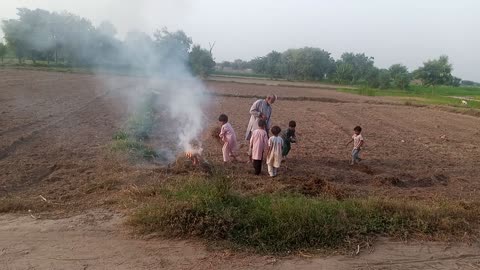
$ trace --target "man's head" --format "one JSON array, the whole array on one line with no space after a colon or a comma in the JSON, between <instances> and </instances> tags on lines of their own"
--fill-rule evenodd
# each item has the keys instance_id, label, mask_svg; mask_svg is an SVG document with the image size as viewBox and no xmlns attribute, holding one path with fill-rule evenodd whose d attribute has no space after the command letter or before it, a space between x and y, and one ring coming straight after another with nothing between
<instances>
[{"instance_id":1,"label":"man's head","mask_svg":"<svg viewBox=\"0 0 480 270\"><path fill-rule=\"evenodd\" d=\"M276 95L272 94L271 94L267 96L266 99L267 103L270 105L271 105L276 101L277 97Z\"/></svg>"}]
</instances>

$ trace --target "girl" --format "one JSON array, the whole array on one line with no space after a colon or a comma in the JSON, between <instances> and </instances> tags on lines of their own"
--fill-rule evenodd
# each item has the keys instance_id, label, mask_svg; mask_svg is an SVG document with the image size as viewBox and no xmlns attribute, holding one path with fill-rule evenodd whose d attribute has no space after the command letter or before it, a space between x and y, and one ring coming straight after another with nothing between
<instances>
[{"instance_id":1,"label":"girl","mask_svg":"<svg viewBox=\"0 0 480 270\"><path fill-rule=\"evenodd\" d=\"M236 135L234 130L230 123L228 123L228 116L224 114L221 114L218 119L222 126L221 125L221 130L219 135L222 140L224 143L222 150L224 163L230 162L232 157L234 161L236 161L235 151L236 151L237 144L236 139Z\"/></svg>"},{"instance_id":2,"label":"girl","mask_svg":"<svg viewBox=\"0 0 480 270\"><path fill-rule=\"evenodd\" d=\"M282 159L282 150L284 142L282 138L279 135L281 131L280 127L276 126L274 126L271 130L273 136L269 138L268 143L269 148L267 156L267 162L269 175L274 178L277 174L277 170L280 166Z\"/></svg>"},{"instance_id":3,"label":"girl","mask_svg":"<svg viewBox=\"0 0 480 270\"><path fill-rule=\"evenodd\" d=\"M253 131L250 140L250 145L251 155L253 166L255 171L255 175L260 175L262 166L264 152L268 145L268 136L265 130L266 126L266 122L263 120L258 120L258 129Z\"/></svg>"}]
</instances>

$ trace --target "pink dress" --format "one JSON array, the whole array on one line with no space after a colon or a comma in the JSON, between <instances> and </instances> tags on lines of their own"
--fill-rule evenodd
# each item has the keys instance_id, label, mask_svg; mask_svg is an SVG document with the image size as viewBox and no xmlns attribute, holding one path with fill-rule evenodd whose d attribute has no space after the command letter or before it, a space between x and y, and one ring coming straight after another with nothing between
<instances>
[{"instance_id":1,"label":"pink dress","mask_svg":"<svg viewBox=\"0 0 480 270\"><path fill-rule=\"evenodd\" d=\"M268 145L268 136L265 130L261 129L257 129L252 132L252 133L250 141L250 147L252 151L251 153L252 155L252 160L263 160L263 155Z\"/></svg>"},{"instance_id":2,"label":"pink dress","mask_svg":"<svg viewBox=\"0 0 480 270\"><path fill-rule=\"evenodd\" d=\"M219 135L222 140L224 143L222 150L224 163L230 161L232 156L235 156L235 154L237 146L236 135L234 130L230 123L229 124L228 122L221 126L221 131Z\"/></svg>"}]
</instances>

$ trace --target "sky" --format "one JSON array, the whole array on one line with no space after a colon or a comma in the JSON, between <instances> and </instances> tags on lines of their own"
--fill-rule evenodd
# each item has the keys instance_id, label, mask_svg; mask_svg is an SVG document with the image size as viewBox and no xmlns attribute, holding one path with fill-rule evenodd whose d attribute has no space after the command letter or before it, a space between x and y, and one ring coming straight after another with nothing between
<instances>
[{"instance_id":1,"label":"sky","mask_svg":"<svg viewBox=\"0 0 480 270\"><path fill-rule=\"evenodd\" d=\"M247 60L264 55L273 50L282 51L290 48L317 47L330 52L334 58L339 58L343 52L353 52L364 53L375 58L375 63L378 67L386 68L395 63L402 63L412 70L420 66L424 61L444 55L449 56L454 68L453 74L461 78L480 82L480 36L478 32L480 28L480 0L336 0L229 0L81 0L0 0L0 19L16 18L16 8L21 7L45 9L51 11L67 11L88 18L96 25L104 21L110 21L117 27L119 39L131 30L138 30L150 33L165 26L171 31L182 29L198 44L209 49L209 43L215 42L213 53L216 61L240 59Z\"/></svg>"}]
</instances>

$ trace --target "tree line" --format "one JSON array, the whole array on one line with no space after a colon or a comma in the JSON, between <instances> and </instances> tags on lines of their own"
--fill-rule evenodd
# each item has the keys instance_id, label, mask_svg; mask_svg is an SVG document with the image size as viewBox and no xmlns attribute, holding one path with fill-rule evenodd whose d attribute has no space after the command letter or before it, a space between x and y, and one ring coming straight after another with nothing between
<instances>
[{"instance_id":1,"label":"tree line","mask_svg":"<svg viewBox=\"0 0 480 270\"><path fill-rule=\"evenodd\" d=\"M449 63L448 56L441 56L437 59L429 60L423 63L423 66L412 72L408 71L407 67L401 64L394 64L387 69L378 68L374 64L374 58L361 53L354 53L348 52L341 55L340 59L335 60L330 53L322 49L309 47L297 49L289 49L282 53L273 51L264 56L255 58L250 61L245 61L238 59L232 62L225 61L219 64L220 69L227 67L236 70L252 69L254 73L264 74L274 79L275 78L290 80L308 80L327 81L344 84L365 85L370 87L383 89L392 88L408 89L412 80L416 79L421 80L422 84L429 86L432 85L442 85L459 86L462 80L452 75L453 66Z\"/></svg>"},{"instance_id":2,"label":"tree line","mask_svg":"<svg viewBox=\"0 0 480 270\"><path fill-rule=\"evenodd\" d=\"M156 30L152 36L143 32L135 31L127 33L125 39L121 40L116 37L117 31L114 25L108 22L103 22L95 27L89 20L67 12L59 13L38 9L32 10L21 7L17 12L19 19L2 20L2 29L5 35L6 44L0 43L0 57L3 61L8 49L13 52L19 63L23 63L27 59L31 60L34 64L39 61L74 67L102 67L122 69L143 69L147 71L161 71L174 65L185 65L195 74L206 76L213 71L215 64L211 50L207 50L197 45L193 45L192 39L182 31L170 32L165 28Z\"/></svg>"}]
</instances>

